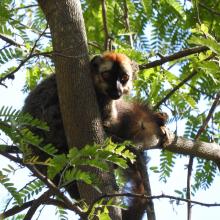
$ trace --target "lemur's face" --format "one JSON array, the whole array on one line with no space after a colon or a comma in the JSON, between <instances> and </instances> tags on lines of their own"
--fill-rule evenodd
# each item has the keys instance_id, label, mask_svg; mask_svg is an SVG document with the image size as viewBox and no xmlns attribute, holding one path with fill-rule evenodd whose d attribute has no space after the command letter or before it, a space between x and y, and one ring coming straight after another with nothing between
<instances>
[{"instance_id":1,"label":"lemur's face","mask_svg":"<svg viewBox=\"0 0 220 220\"><path fill-rule=\"evenodd\" d=\"M132 83L134 72L132 68L131 62L130 59L123 54L111 53L107 53L102 56L97 56L92 59L91 64L91 70L96 91L114 100L118 99L124 94L125 94L129 93L132 87Z\"/></svg>"}]
</instances>

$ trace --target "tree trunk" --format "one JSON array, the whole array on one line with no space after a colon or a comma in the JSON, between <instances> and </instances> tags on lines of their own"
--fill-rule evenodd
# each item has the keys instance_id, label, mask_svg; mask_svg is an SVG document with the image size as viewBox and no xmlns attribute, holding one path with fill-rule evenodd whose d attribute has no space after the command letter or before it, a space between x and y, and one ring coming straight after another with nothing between
<instances>
[{"instance_id":1,"label":"tree trunk","mask_svg":"<svg viewBox=\"0 0 220 220\"><path fill-rule=\"evenodd\" d=\"M85 29L81 7L80 0L38 0L39 3L45 15L50 27L52 37L53 49L55 53L54 59L61 112L63 121L68 144L69 146L82 147L88 144L99 143L103 143L104 138L104 134L101 122L98 106L96 100L95 93L90 75L88 50ZM101 173L99 170L88 167L84 169L90 172L96 172L102 182L102 187L101 189L103 193L110 193L114 192L112 184L112 175L105 173ZM79 188L81 198L85 200L89 204L100 195L95 189L88 185L80 183ZM120 210L113 208L110 213L112 219L120 219Z\"/></svg>"}]
</instances>

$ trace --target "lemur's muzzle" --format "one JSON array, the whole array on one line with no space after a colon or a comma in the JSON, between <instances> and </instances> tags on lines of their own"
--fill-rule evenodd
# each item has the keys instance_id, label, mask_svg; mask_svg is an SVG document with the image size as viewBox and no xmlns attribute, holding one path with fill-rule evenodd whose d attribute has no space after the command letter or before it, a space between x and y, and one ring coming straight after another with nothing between
<instances>
[{"instance_id":1,"label":"lemur's muzzle","mask_svg":"<svg viewBox=\"0 0 220 220\"><path fill-rule=\"evenodd\" d=\"M109 90L108 92L110 97L115 100L120 98L122 96L123 92L122 88L123 90L122 84L118 81L117 81L115 86L110 89Z\"/></svg>"}]
</instances>

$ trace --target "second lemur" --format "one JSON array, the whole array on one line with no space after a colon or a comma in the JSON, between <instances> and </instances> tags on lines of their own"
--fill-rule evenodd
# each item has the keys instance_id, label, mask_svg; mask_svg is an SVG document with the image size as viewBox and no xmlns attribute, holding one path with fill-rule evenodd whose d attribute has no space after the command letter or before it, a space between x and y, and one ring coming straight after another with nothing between
<instances>
[{"instance_id":1,"label":"second lemur","mask_svg":"<svg viewBox=\"0 0 220 220\"><path fill-rule=\"evenodd\" d=\"M99 107L103 123L104 126L112 123L117 117L117 112L115 104L115 100L120 99L125 94L129 93L132 87L133 78L137 69L137 65L126 56L123 54L109 52L102 55L96 56L90 61L91 69L91 74L93 81ZM29 113L34 117L46 122L49 127L49 131L47 132L37 128L31 129L33 133L43 138L42 146L50 143L57 147L59 153L68 153L68 147L61 116L57 91L56 76L53 74L39 84L27 97L23 108L23 112ZM41 161L46 161L49 156L32 145L31 148L33 155L38 156ZM71 183L71 187L67 190L73 198L79 199L78 188ZM45 166L38 165L38 167L45 176L47 174L47 170ZM54 180L57 185L60 181L59 176L54 179Z\"/></svg>"}]
</instances>

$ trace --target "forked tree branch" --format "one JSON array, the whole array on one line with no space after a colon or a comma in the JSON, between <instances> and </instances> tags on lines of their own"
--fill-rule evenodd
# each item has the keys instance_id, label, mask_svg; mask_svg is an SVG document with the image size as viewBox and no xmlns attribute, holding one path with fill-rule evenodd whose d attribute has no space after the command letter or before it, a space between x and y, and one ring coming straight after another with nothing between
<instances>
[{"instance_id":1,"label":"forked tree branch","mask_svg":"<svg viewBox=\"0 0 220 220\"><path fill-rule=\"evenodd\" d=\"M50 190L48 190L45 192L38 198L34 200L30 208L25 215L26 216L22 219L24 220L28 220L32 219L32 218L39 206L43 204L53 193L52 190L48 189Z\"/></svg>"},{"instance_id":2,"label":"forked tree branch","mask_svg":"<svg viewBox=\"0 0 220 220\"><path fill-rule=\"evenodd\" d=\"M12 161L28 168L33 174L35 176L41 180L52 192L52 193L60 198L65 204L68 209L72 210L77 214L79 214L82 218L86 216L85 215L83 211L76 205L71 202L60 190L52 181L45 176L34 166L29 164L25 164L22 159L19 158L11 155L11 154L0 152L0 154ZM42 200L42 202L44 201L46 200Z\"/></svg>"}]
</instances>

